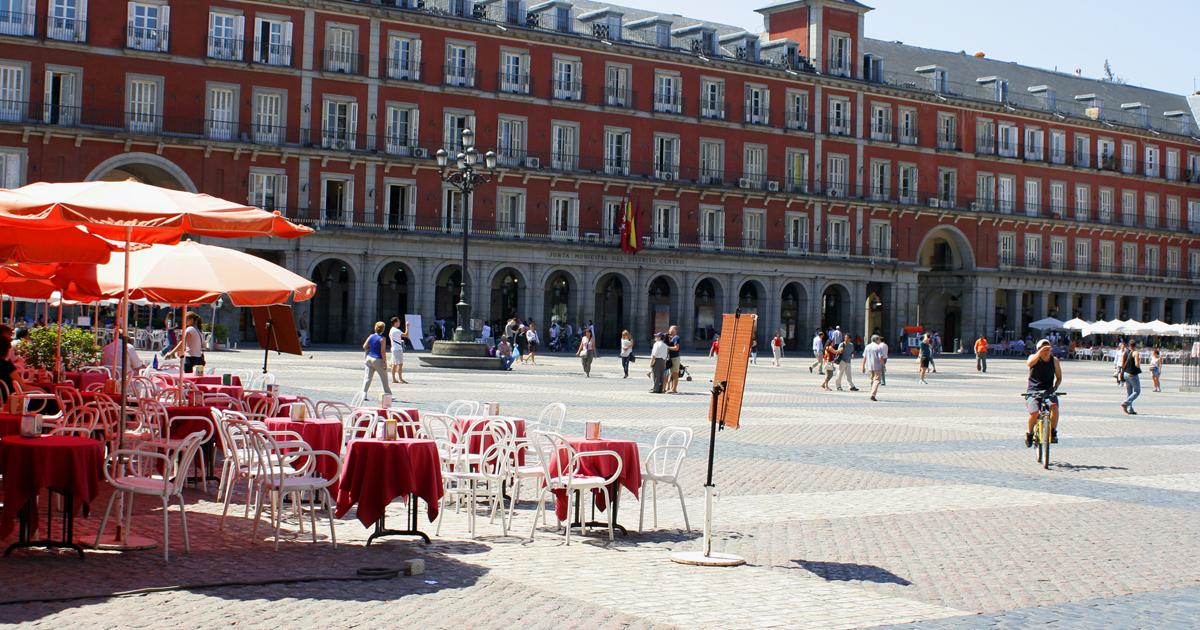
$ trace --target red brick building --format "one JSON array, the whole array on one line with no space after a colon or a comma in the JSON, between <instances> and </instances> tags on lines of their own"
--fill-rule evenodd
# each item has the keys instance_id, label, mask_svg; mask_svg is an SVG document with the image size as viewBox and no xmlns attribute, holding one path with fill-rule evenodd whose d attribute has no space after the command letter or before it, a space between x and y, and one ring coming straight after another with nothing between
<instances>
[{"instance_id":1,"label":"red brick building","mask_svg":"<svg viewBox=\"0 0 1200 630\"><path fill-rule=\"evenodd\" d=\"M759 314L763 338L780 329L800 348L818 325L881 331L893 340L899 325L921 323L952 338L1012 334L1043 315L1195 321L1200 313L1200 152L1196 120L1199 100L970 56L866 39L862 29L871 9L852 0L800 0L764 7L765 33L583 0L236 1L232 0L0 0L0 185L129 177L256 203L320 228L318 234L295 243L248 241L240 244L318 281L318 298L301 309L301 324L317 343L357 339L372 321L403 312L453 320L463 219L472 233L471 296L477 317L494 320L514 315L549 321L596 322L602 343L628 328L640 339L673 321L700 344L718 313L739 307ZM460 196L441 182L432 154L442 147L456 153L462 128L475 129L479 146L500 153L500 173L463 208ZM625 200L634 203L646 250L624 255L615 244Z\"/></svg>"}]
</instances>

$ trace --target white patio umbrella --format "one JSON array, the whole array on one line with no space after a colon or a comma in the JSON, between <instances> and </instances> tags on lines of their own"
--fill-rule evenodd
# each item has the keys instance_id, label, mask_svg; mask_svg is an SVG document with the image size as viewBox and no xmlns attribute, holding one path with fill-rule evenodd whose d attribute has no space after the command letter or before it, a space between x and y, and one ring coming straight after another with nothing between
<instances>
[{"instance_id":1,"label":"white patio umbrella","mask_svg":"<svg viewBox=\"0 0 1200 630\"><path fill-rule=\"evenodd\" d=\"M1178 336L1179 332L1175 326L1157 319L1145 324L1146 328L1153 331L1151 334L1159 336Z\"/></svg>"},{"instance_id":2,"label":"white patio umbrella","mask_svg":"<svg viewBox=\"0 0 1200 630\"><path fill-rule=\"evenodd\" d=\"M1128 335L1139 335L1154 334L1147 328L1147 324L1133 319L1129 319L1120 323L1116 330L1117 333Z\"/></svg>"},{"instance_id":3,"label":"white patio umbrella","mask_svg":"<svg viewBox=\"0 0 1200 630\"><path fill-rule=\"evenodd\" d=\"M1081 335L1085 337L1095 335L1113 334L1117 332L1116 328L1121 323L1115 320L1113 321L1099 321L1088 324L1083 330Z\"/></svg>"},{"instance_id":4,"label":"white patio umbrella","mask_svg":"<svg viewBox=\"0 0 1200 630\"><path fill-rule=\"evenodd\" d=\"M1063 328L1067 330L1076 331L1081 331L1087 328L1091 324L1079 318L1074 318L1063 323Z\"/></svg>"},{"instance_id":5,"label":"white patio umbrella","mask_svg":"<svg viewBox=\"0 0 1200 630\"><path fill-rule=\"evenodd\" d=\"M1045 330L1062 330L1064 325L1062 321L1052 317L1048 317L1029 323L1029 327L1040 331Z\"/></svg>"}]
</instances>

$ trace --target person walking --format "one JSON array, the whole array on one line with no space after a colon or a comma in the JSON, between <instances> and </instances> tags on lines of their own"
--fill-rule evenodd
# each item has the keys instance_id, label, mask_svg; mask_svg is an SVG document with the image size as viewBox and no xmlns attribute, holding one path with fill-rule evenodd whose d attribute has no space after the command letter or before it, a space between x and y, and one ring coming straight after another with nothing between
<instances>
[{"instance_id":1,"label":"person walking","mask_svg":"<svg viewBox=\"0 0 1200 630\"><path fill-rule=\"evenodd\" d=\"M585 329L583 333L577 353L581 360L582 366L586 377L590 379L590 371L592 363L595 357L595 345L593 335L590 329Z\"/></svg>"},{"instance_id":2,"label":"person walking","mask_svg":"<svg viewBox=\"0 0 1200 630\"><path fill-rule=\"evenodd\" d=\"M840 328L840 325L836 325L829 333L828 340L833 343L835 347L839 346L843 338L843 333Z\"/></svg>"},{"instance_id":3,"label":"person walking","mask_svg":"<svg viewBox=\"0 0 1200 630\"><path fill-rule=\"evenodd\" d=\"M1126 345L1120 364L1127 395L1121 407L1127 415L1138 415L1133 406L1134 401L1140 396L1141 390L1140 380L1141 364L1136 342L1131 339Z\"/></svg>"},{"instance_id":4,"label":"person walking","mask_svg":"<svg viewBox=\"0 0 1200 630\"><path fill-rule=\"evenodd\" d=\"M975 342L974 347L976 362L977 372L986 373L987 367L988 342L985 336L981 335Z\"/></svg>"},{"instance_id":5,"label":"person walking","mask_svg":"<svg viewBox=\"0 0 1200 630\"><path fill-rule=\"evenodd\" d=\"M676 325L671 325L668 330L668 353L670 369L670 379L668 392L674 394L678 393L677 389L680 376L681 366L681 339Z\"/></svg>"},{"instance_id":6,"label":"person walking","mask_svg":"<svg viewBox=\"0 0 1200 630\"><path fill-rule=\"evenodd\" d=\"M622 331L620 341L620 356L624 374L623 378L629 378L629 364L635 361L633 352L634 346L634 342L631 334L627 329Z\"/></svg>"},{"instance_id":7,"label":"person walking","mask_svg":"<svg viewBox=\"0 0 1200 630\"><path fill-rule=\"evenodd\" d=\"M752 336L750 346L750 363L756 365L757 365L757 335Z\"/></svg>"},{"instance_id":8,"label":"person walking","mask_svg":"<svg viewBox=\"0 0 1200 630\"><path fill-rule=\"evenodd\" d=\"M870 400L877 401L878 390L882 382L887 356L887 346L882 343L882 338L878 335L873 335L869 344L863 350L862 372L870 374Z\"/></svg>"},{"instance_id":9,"label":"person walking","mask_svg":"<svg viewBox=\"0 0 1200 630\"><path fill-rule=\"evenodd\" d=\"M1163 363L1163 358L1160 354L1159 348L1152 351L1150 359L1150 368L1153 384L1153 392L1162 392L1160 381L1161 372Z\"/></svg>"},{"instance_id":10,"label":"person walking","mask_svg":"<svg viewBox=\"0 0 1200 630\"><path fill-rule=\"evenodd\" d=\"M852 339L848 336L844 335L841 343L837 349L837 374L836 387L838 391L843 391L842 382L844 377L847 382L849 387L849 391L855 392L859 391L852 379L852 361L855 351L855 345Z\"/></svg>"},{"instance_id":11,"label":"person walking","mask_svg":"<svg viewBox=\"0 0 1200 630\"><path fill-rule=\"evenodd\" d=\"M204 354L204 347L202 329L202 321L199 315L193 312L188 312L186 320L187 325L183 338L166 356L183 356L183 373L193 373L196 367L206 365Z\"/></svg>"},{"instance_id":12,"label":"person walking","mask_svg":"<svg viewBox=\"0 0 1200 630\"><path fill-rule=\"evenodd\" d=\"M525 362L531 364L536 365L536 355L540 342L540 338L538 334L536 324L530 320L526 332L526 353Z\"/></svg>"},{"instance_id":13,"label":"person walking","mask_svg":"<svg viewBox=\"0 0 1200 630\"><path fill-rule=\"evenodd\" d=\"M362 347L366 354L364 363L365 367L362 391L365 401L373 376L377 374L383 387L384 393L390 396L392 393L388 381L386 353L387 338L383 336L385 329L384 322L376 322L373 333L364 342Z\"/></svg>"},{"instance_id":14,"label":"person walking","mask_svg":"<svg viewBox=\"0 0 1200 630\"><path fill-rule=\"evenodd\" d=\"M1126 343L1122 340L1118 345L1114 359L1114 377L1118 385L1121 386L1124 384L1123 374L1124 374L1122 369L1126 348Z\"/></svg>"},{"instance_id":15,"label":"person walking","mask_svg":"<svg viewBox=\"0 0 1200 630\"><path fill-rule=\"evenodd\" d=\"M925 341L929 346L930 350L929 355L929 368L932 373L937 373L936 369L935 356L940 354L940 338L935 330L932 334L928 333L925 336Z\"/></svg>"},{"instance_id":16,"label":"person walking","mask_svg":"<svg viewBox=\"0 0 1200 630\"><path fill-rule=\"evenodd\" d=\"M837 355L836 348L832 341L828 341L822 351L822 370L824 377L821 387L822 390L831 391L829 384L834 375L836 367Z\"/></svg>"},{"instance_id":17,"label":"person walking","mask_svg":"<svg viewBox=\"0 0 1200 630\"><path fill-rule=\"evenodd\" d=\"M780 366L783 349L783 340L782 331L779 331L773 338L771 343L773 358L773 364L776 368Z\"/></svg>"},{"instance_id":18,"label":"person walking","mask_svg":"<svg viewBox=\"0 0 1200 630\"><path fill-rule=\"evenodd\" d=\"M710 347L710 351L707 357L711 358L715 356L719 356L719 335L714 335Z\"/></svg>"},{"instance_id":19,"label":"person walking","mask_svg":"<svg viewBox=\"0 0 1200 630\"><path fill-rule=\"evenodd\" d=\"M391 329L389 330L388 337L390 343L391 357L391 367L392 383L396 383L407 384L408 383L403 377L403 371L405 344L404 340L409 336L407 320L403 324L403 329L400 317L394 316L391 320Z\"/></svg>"},{"instance_id":20,"label":"person walking","mask_svg":"<svg viewBox=\"0 0 1200 630\"><path fill-rule=\"evenodd\" d=\"M664 374L667 369L669 361L669 350L664 337L663 333L656 333L652 347L650 357L650 374L652 381L652 388L649 392L659 394L664 393Z\"/></svg>"},{"instance_id":21,"label":"person walking","mask_svg":"<svg viewBox=\"0 0 1200 630\"><path fill-rule=\"evenodd\" d=\"M922 337L918 350L919 368L919 382L923 384L927 384L926 375L932 363L932 348L930 336L927 334Z\"/></svg>"},{"instance_id":22,"label":"person walking","mask_svg":"<svg viewBox=\"0 0 1200 630\"><path fill-rule=\"evenodd\" d=\"M822 361L822 355L824 347L824 337L822 332L819 329L814 336L811 345L814 358L814 362L809 365L810 374L815 368L820 366Z\"/></svg>"}]
</instances>

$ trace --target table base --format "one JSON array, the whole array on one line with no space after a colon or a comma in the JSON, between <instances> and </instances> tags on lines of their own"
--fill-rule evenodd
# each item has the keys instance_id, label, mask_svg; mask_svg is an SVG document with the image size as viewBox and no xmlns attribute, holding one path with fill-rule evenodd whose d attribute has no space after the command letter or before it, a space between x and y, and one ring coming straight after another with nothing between
<instances>
[{"instance_id":1,"label":"table base","mask_svg":"<svg viewBox=\"0 0 1200 630\"><path fill-rule=\"evenodd\" d=\"M574 522L570 523L569 527L580 528L585 527L608 529L608 522L594 520L595 514L595 501L593 498L592 509L592 516L593 520L586 521L582 521L580 514L580 495L582 491L577 490L576 494ZM619 484L614 484L615 488L610 488L610 504L609 508L613 513L613 528L614 532L624 536L628 535L627 529L618 523L620 487Z\"/></svg>"},{"instance_id":2,"label":"table base","mask_svg":"<svg viewBox=\"0 0 1200 630\"><path fill-rule=\"evenodd\" d=\"M418 519L417 496L410 493L408 502L408 515L407 520L409 525L409 529L403 530L395 530L387 529L385 523L386 516L381 515L378 521L376 521L373 533L369 537L366 543L367 547L377 538L388 536L411 536L420 537L426 545L431 543L430 537L425 533L418 529Z\"/></svg>"},{"instance_id":3,"label":"table base","mask_svg":"<svg viewBox=\"0 0 1200 630\"><path fill-rule=\"evenodd\" d=\"M36 501L36 497L30 499L20 511L18 517L18 540L7 547L4 552L4 557L9 557L13 550L27 548L62 549L72 549L77 553L80 560L85 559L83 547L74 542L74 529L73 492L67 489L62 492L65 508L62 518L62 539L56 540L49 538L53 529L53 491L47 503L46 539L30 539L32 529L29 522L30 508L30 502Z\"/></svg>"},{"instance_id":4,"label":"table base","mask_svg":"<svg viewBox=\"0 0 1200 630\"><path fill-rule=\"evenodd\" d=\"M97 545L94 535L78 539L77 543L86 548L107 551L137 551L155 549L158 545L157 540L141 535L130 533L123 536L115 531L103 536Z\"/></svg>"}]
</instances>

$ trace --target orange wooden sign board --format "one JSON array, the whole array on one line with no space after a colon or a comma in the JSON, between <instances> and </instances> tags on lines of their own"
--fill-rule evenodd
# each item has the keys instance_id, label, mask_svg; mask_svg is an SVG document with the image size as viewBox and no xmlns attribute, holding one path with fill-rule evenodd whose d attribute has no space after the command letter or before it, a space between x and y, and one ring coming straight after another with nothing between
<instances>
[{"instance_id":1,"label":"orange wooden sign board","mask_svg":"<svg viewBox=\"0 0 1200 630\"><path fill-rule=\"evenodd\" d=\"M719 395L709 404L716 405L715 410L710 407L710 417L723 426L729 428L738 428L740 423L740 415L749 362L751 341L757 331L757 315L749 314L724 314L720 334L720 352L714 378L714 387L720 387Z\"/></svg>"}]
</instances>

